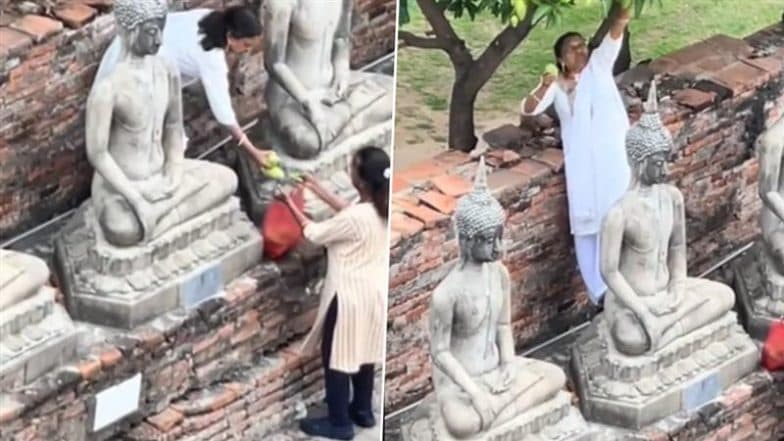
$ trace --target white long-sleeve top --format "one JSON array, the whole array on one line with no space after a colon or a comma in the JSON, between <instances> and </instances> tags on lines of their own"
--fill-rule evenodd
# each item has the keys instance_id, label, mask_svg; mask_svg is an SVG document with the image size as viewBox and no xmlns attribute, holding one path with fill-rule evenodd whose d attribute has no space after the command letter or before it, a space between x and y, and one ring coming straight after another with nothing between
<instances>
[{"instance_id":1,"label":"white long-sleeve top","mask_svg":"<svg viewBox=\"0 0 784 441\"><path fill-rule=\"evenodd\" d=\"M223 49L217 48L205 52L200 43L203 36L199 34L198 22L213 10L207 9L194 9L186 11L169 13L163 33L162 45L158 53L177 65L184 83L196 79L200 81L206 93L211 112L219 123L226 126L238 126L237 120L232 104L229 90L228 67ZM93 84L111 73L119 62L121 47L119 37L115 37L103 56Z\"/></svg>"},{"instance_id":2,"label":"white long-sleeve top","mask_svg":"<svg viewBox=\"0 0 784 441\"><path fill-rule=\"evenodd\" d=\"M581 73L572 97L554 80L533 112L526 112L524 108L525 98L521 104L522 115L535 115L543 112L553 103L560 122L561 136L564 153L567 192L571 230L574 235L598 234L604 216L612 205L629 189L630 173L625 147L625 137L629 127L628 116L613 76L612 69L622 44L622 39L614 39L608 34L599 47L592 52L587 65Z\"/></svg>"}]
</instances>

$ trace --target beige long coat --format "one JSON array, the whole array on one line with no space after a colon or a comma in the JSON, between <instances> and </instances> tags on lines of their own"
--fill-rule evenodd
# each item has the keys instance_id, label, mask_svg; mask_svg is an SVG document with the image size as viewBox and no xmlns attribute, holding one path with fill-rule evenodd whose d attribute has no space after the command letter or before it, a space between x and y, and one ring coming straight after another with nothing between
<instances>
[{"instance_id":1,"label":"beige long coat","mask_svg":"<svg viewBox=\"0 0 784 441\"><path fill-rule=\"evenodd\" d=\"M371 203L360 203L346 208L327 221L310 223L304 228L304 235L310 242L326 246L328 262L326 274L315 324L306 338L302 348L303 352L313 353L321 342L324 321L329 307L336 294L338 307L329 368L347 373L356 373L362 364L383 363L384 357L386 322L386 299L388 288L388 226L377 213Z\"/></svg>"}]
</instances>

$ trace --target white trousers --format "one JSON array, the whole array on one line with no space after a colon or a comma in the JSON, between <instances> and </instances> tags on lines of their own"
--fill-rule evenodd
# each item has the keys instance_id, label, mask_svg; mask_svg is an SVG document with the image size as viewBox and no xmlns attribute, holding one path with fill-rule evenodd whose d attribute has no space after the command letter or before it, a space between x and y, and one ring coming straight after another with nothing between
<instances>
[{"instance_id":1,"label":"white trousers","mask_svg":"<svg viewBox=\"0 0 784 441\"><path fill-rule=\"evenodd\" d=\"M599 233L588 235L575 235L574 238L576 254L579 269L588 291L591 302L597 305L600 303L607 289L600 272L600 264Z\"/></svg>"}]
</instances>

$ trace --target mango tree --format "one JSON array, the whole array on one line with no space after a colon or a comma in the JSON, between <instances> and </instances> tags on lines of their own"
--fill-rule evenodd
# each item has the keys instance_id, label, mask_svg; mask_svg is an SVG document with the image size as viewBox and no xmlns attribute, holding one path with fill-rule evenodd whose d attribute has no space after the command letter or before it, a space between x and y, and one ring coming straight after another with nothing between
<instances>
[{"instance_id":1,"label":"mango tree","mask_svg":"<svg viewBox=\"0 0 784 441\"><path fill-rule=\"evenodd\" d=\"M559 24L566 10L576 4L598 3L603 9L605 18L589 43L589 47L596 47L608 31L614 11L621 7L634 7L635 15L639 15L645 6L658 0L415 0L431 28L425 35L419 35L400 29L398 35L401 42L400 47L414 47L440 50L446 53L454 69L455 79L450 96L448 142L450 148L466 151L473 149L477 142L474 120L474 105L479 92L506 58L529 34L538 25L549 26ZM507 25L478 56L474 56L452 26L448 17L460 18L466 15L472 20L481 14L491 14ZM630 62L627 30L623 49L616 67L616 72L626 70ZM399 4L399 19L401 26L409 21L408 2L414 0L401 0Z\"/></svg>"}]
</instances>

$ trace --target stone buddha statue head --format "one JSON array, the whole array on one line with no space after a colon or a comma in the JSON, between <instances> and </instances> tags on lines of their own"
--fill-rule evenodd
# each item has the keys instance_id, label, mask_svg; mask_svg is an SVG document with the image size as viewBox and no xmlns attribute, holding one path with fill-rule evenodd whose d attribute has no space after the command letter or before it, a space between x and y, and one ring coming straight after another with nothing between
<instances>
[{"instance_id":1,"label":"stone buddha statue head","mask_svg":"<svg viewBox=\"0 0 784 441\"><path fill-rule=\"evenodd\" d=\"M645 105L645 110L639 121L627 132L626 139L627 154L632 173L633 183L639 184L643 186L650 186L664 182L667 170L666 164L673 145L671 136L659 117L656 92L656 84L654 80L650 85L648 99Z\"/></svg>"},{"instance_id":2,"label":"stone buddha statue head","mask_svg":"<svg viewBox=\"0 0 784 441\"><path fill-rule=\"evenodd\" d=\"M139 57L157 54L162 42L162 36L165 25L168 8L166 0L115 0L114 5L114 12L121 41L126 52Z\"/></svg>"},{"instance_id":3,"label":"stone buddha statue head","mask_svg":"<svg viewBox=\"0 0 784 441\"><path fill-rule=\"evenodd\" d=\"M458 200L454 218L456 233L458 239L462 265L468 262L481 263L496 261L501 258L501 242L505 217L504 209L498 201L493 197L488 188L486 167L483 157L480 162L475 180L473 191L465 195Z\"/></svg>"}]
</instances>

